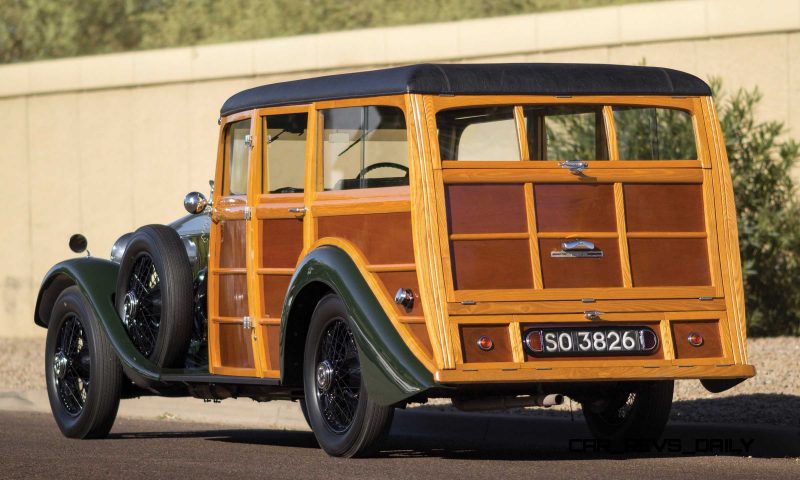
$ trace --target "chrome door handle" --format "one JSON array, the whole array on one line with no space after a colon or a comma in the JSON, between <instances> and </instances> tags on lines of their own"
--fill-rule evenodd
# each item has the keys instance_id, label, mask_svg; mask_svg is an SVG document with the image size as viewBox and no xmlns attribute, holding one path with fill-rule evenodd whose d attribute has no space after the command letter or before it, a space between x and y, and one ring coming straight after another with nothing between
<instances>
[{"instance_id":1,"label":"chrome door handle","mask_svg":"<svg viewBox=\"0 0 800 480\"><path fill-rule=\"evenodd\" d=\"M568 241L562 243L562 250L566 251L587 250L595 250L595 244L590 241L579 239L576 240Z\"/></svg>"},{"instance_id":2,"label":"chrome door handle","mask_svg":"<svg viewBox=\"0 0 800 480\"><path fill-rule=\"evenodd\" d=\"M306 214L307 213L307 209L304 205L303 207L291 207L287 210L291 213L300 214L301 216Z\"/></svg>"},{"instance_id":3,"label":"chrome door handle","mask_svg":"<svg viewBox=\"0 0 800 480\"><path fill-rule=\"evenodd\" d=\"M582 174L582 171L588 167L588 163L583 161L573 160L567 160L559 163L559 167L567 169L573 174L578 175Z\"/></svg>"}]
</instances>

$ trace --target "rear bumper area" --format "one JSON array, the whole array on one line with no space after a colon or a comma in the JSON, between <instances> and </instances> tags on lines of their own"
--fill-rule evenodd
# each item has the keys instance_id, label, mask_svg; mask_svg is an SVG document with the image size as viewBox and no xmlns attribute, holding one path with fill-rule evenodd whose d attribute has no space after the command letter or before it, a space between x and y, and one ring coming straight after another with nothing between
<instances>
[{"instance_id":1,"label":"rear bumper area","mask_svg":"<svg viewBox=\"0 0 800 480\"><path fill-rule=\"evenodd\" d=\"M694 366L680 365L597 366L530 368L494 368L438 370L434 377L439 384L514 383L560 382L624 381L690 379L728 379L749 378L755 376L755 366L747 364L721 364L717 365L698 365Z\"/></svg>"}]
</instances>

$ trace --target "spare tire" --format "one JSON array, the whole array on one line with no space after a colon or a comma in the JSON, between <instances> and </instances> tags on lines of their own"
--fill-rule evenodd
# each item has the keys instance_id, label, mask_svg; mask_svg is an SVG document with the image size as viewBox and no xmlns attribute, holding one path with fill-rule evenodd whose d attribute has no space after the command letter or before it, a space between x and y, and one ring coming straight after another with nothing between
<instances>
[{"instance_id":1,"label":"spare tire","mask_svg":"<svg viewBox=\"0 0 800 480\"><path fill-rule=\"evenodd\" d=\"M123 255L117 280L115 303L118 312L131 340L139 352L160 367L183 367L192 331L192 303L193 299L192 272L187 253L176 231L164 225L148 225L140 228L131 236Z\"/></svg>"}]
</instances>

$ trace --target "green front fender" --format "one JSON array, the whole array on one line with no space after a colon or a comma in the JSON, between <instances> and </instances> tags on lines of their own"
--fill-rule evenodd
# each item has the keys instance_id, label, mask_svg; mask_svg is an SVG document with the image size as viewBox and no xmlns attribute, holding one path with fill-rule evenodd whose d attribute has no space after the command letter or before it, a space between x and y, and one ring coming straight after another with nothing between
<instances>
[{"instance_id":1,"label":"green front fender","mask_svg":"<svg viewBox=\"0 0 800 480\"><path fill-rule=\"evenodd\" d=\"M88 301L97 319L101 325L124 367L128 373L149 380L157 380L160 376L160 369L138 351L131 341L116 311L113 301L119 269L119 265L110 261L91 257L82 257L64 261L55 265L45 276L38 294L34 316L35 323L46 328L50 318L50 313L57 298L63 289L74 285L78 287Z\"/></svg>"},{"instance_id":2,"label":"green front fender","mask_svg":"<svg viewBox=\"0 0 800 480\"><path fill-rule=\"evenodd\" d=\"M372 400L383 405L395 404L408 399L434 386L433 376L412 353L393 325L352 259L342 250L333 246L323 246L314 250L303 259L292 278L283 308L281 336L281 373L285 374L291 358L302 358L303 352L292 351L300 345L295 342L292 348L287 348L288 332L298 332L298 325L292 322L304 323L300 331L305 331L310 320L308 305L302 309L296 304L309 301L305 293L311 289L318 291L321 283L339 296L347 308L358 347L363 381Z\"/></svg>"}]
</instances>

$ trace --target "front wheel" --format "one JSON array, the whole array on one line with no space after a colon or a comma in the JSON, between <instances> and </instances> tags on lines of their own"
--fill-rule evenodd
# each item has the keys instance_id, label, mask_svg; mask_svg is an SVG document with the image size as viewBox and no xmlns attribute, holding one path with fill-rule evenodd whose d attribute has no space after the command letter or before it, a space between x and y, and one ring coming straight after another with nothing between
<instances>
[{"instance_id":1,"label":"front wheel","mask_svg":"<svg viewBox=\"0 0 800 480\"><path fill-rule=\"evenodd\" d=\"M77 287L73 286L66 289L60 294L51 313L47 333L45 359L45 375L50 405L56 423L64 435L71 438L101 438L106 436L112 427L117 413L121 392L123 375L119 361L86 299Z\"/></svg>"},{"instance_id":2,"label":"front wheel","mask_svg":"<svg viewBox=\"0 0 800 480\"><path fill-rule=\"evenodd\" d=\"M619 445L630 439L659 439L667 423L672 404L674 381L654 381L637 383L628 385L624 384L605 394L582 402L583 412L588 426L595 438L607 440Z\"/></svg>"},{"instance_id":3,"label":"front wheel","mask_svg":"<svg viewBox=\"0 0 800 480\"><path fill-rule=\"evenodd\" d=\"M361 376L361 369L357 345L348 318L346 307L338 296L331 294L326 296L318 303L312 316L305 347L303 372L305 400L310 425L320 446L330 455L344 457L367 456L376 450L378 445L388 432L393 416L393 407L382 406L370 400Z\"/></svg>"}]
</instances>

